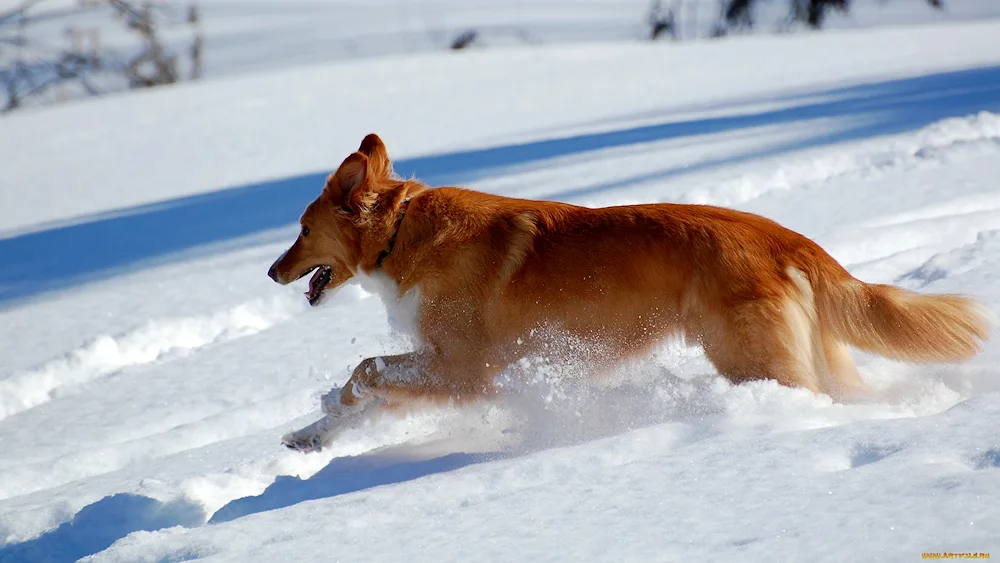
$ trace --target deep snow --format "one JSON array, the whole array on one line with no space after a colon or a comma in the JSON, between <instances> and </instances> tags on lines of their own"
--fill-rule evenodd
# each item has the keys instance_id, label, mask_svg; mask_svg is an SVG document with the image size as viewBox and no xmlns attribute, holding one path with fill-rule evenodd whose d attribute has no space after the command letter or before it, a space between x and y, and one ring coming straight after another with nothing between
<instances>
[{"instance_id":1,"label":"deep snow","mask_svg":"<svg viewBox=\"0 0 1000 563\"><path fill-rule=\"evenodd\" d=\"M1000 443L993 423L1000 412L999 347L965 365L919 367L857 355L873 398L852 405L762 381L734 387L717 377L699 352L672 342L602 385L572 381L572 364L532 364L500 404L428 412L348 431L332 450L303 456L280 448L279 436L314 419L319 394L343 382L357 360L407 346L390 332L380 300L352 285L317 310L305 305L302 283L280 288L265 277L266 268L294 237L296 213L319 191L323 177L372 129L382 134L402 173L520 197L552 198L590 205L659 201L725 204L766 215L816 239L857 276L928 292L970 292L1000 310L1000 24L986 22L745 39L678 46L615 44L394 57L252 75L26 112L0 121L0 154L19 155L4 161L0 209L0 441L0 560L180 561L185 560L669 560L685 558L753 560L912 560L937 551L1000 553Z\"/></svg>"}]
</instances>

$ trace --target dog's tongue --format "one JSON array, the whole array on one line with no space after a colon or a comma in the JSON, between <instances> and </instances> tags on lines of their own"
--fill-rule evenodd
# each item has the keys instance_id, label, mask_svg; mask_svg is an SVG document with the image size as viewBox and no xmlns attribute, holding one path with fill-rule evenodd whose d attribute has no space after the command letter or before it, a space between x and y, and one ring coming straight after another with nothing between
<instances>
[{"instance_id":1,"label":"dog's tongue","mask_svg":"<svg viewBox=\"0 0 1000 563\"><path fill-rule=\"evenodd\" d=\"M317 305L320 297L326 285L330 282L332 272L330 268L325 266L320 266L316 271L311 278L309 282L309 288L306 294L308 300L311 305Z\"/></svg>"}]
</instances>

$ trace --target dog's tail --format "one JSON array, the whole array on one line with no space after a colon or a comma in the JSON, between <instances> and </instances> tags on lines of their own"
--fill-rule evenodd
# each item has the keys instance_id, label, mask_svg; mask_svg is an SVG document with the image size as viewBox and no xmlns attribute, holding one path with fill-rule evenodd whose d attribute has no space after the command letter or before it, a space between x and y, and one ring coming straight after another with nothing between
<instances>
[{"instance_id":1,"label":"dog's tail","mask_svg":"<svg viewBox=\"0 0 1000 563\"><path fill-rule=\"evenodd\" d=\"M996 321L992 312L978 301L962 295L942 294L921 294L893 286L865 283L848 276L825 276L815 289L819 321L837 339L859 349L897 360L925 363L938 362L955 362L967 359L981 351Z\"/></svg>"}]
</instances>

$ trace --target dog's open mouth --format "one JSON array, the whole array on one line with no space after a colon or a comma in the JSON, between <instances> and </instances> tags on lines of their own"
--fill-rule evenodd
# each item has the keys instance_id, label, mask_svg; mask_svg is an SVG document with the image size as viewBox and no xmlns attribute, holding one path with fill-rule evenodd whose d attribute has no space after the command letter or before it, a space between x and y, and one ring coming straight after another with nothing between
<instances>
[{"instance_id":1,"label":"dog's open mouth","mask_svg":"<svg viewBox=\"0 0 1000 563\"><path fill-rule=\"evenodd\" d=\"M305 294L311 306L315 306L319 304L321 296L326 287L330 282L332 277L332 268L328 266L322 265L317 267L309 282L309 287Z\"/></svg>"}]
</instances>

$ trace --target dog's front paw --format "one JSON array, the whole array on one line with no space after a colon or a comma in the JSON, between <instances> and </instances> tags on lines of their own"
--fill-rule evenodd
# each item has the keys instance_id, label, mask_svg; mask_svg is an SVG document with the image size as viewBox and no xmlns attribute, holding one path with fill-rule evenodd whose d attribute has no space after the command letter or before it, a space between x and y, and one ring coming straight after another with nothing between
<instances>
[{"instance_id":1,"label":"dog's front paw","mask_svg":"<svg viewBox=\"0 0 1000 563\"><path fill-rule=\"evenodd\" d=\"M319 436L297 436L296 433L289 433L282 437L281 443L287 448L304 453L318 452L322 450L322 444Z\"/></svg>"},{"instance_id":2,"label":"dog's front paw","mask_svg":"<svg viewBox=\"0 0 1000 563\"><path fill-rule=\"evenodd\" d=\"M305 453L321 451L324 446L328 445L333 435L334 422L329 416L325 416L312 424L293 432L284 435L281 441L284 446L291 449Z\"/></svg>"}]
</instances>

